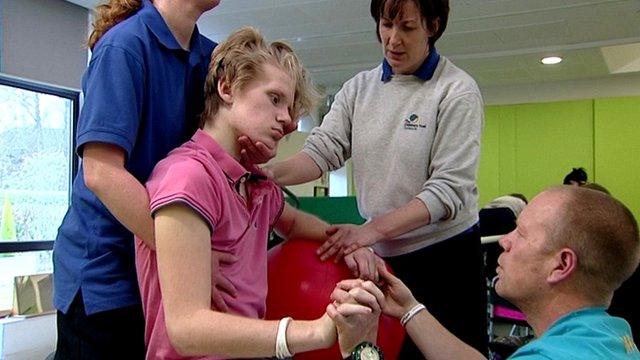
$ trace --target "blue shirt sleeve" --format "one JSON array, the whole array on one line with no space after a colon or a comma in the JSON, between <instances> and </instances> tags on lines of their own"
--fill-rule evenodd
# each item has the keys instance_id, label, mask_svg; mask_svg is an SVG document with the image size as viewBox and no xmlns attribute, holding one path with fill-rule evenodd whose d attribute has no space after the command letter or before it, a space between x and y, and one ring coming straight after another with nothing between
<instances>
[{"instance_id":1,"label":"blue shirt sleeve","mask_svg":"<svg viewBox=\"0 0 640 360\"><path fill-rule=\"evenodd\" d=\"M88 69L83 80L84 103L78 123L76 152L82 157L82 146L90 142L100 142L115 145L125 150L128 159L134 146L138 131L141 125L142 113L142 104L145 90L144 68L140 59L135 56L130 50L112 45L106 45L99 48L93 55Z\"/></svg>"}]
</instances>

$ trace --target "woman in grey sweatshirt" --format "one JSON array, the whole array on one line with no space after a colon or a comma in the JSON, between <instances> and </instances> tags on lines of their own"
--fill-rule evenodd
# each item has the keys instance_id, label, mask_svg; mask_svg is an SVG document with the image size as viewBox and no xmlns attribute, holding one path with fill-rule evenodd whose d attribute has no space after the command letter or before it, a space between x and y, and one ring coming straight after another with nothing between
<instances>
[{"instance_id":1,"label":"woman in grey sweatshirt","mask_svg":"<svg viewBox=\"0 0 640 360\"><path fill-rule=\"evenodd\" d=\"M299 184L319 178L323 173L343 167L347 159L352 158L359 212L368 220L364 225L339 225L330 229L330 239L318 250L322 258L346 256L345 260L358 276L376 279L370 247L390 264L396 273L439 321L465 342L486 354L486 298L478 220L476 177L483 120L483 104L480 92L474 80L445 57L438 54L434 45L446 27L449 9L448 0L371 0L371 13L376 22L385 60L376 68L361 72L344 84L320 126L312 131L302 151L290 158L269 167L277 181L284 185ZM420 351L408 340L401 357L405 359L421 358Z\"/></svg>"}]
</instances>

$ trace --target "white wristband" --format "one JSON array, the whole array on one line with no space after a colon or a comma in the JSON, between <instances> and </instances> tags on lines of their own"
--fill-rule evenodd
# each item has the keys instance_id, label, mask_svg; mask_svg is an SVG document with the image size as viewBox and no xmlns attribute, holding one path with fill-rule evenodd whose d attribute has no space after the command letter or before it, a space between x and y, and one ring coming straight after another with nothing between
<instances>
[{"instance_id":1,"label":"white wristband","mask_svg":"<svg viewBox=\"0 0 640 360\"><path fill-rule=\"evenodd\" d=\"M276 340L275 353L276 358L280 359L284 359L292 357L293 355L289 350L287 345L286 336L286 332L289 322L293 319L290 317L286 317L281 319L278 325Z\"/></svg>"},{"instance_id":2,"label":"white wristband","mask_svg":"<svg viewBox=\"0 0 640 360\"><path fill-rule=\"evenodd\" d=\"M406 325L411 319L413 317L419 312L426 309L424 305L419 303L413 307L408 311L404 314L400 320L402 326L406 326Z\"/></svg>"}]
</instances>

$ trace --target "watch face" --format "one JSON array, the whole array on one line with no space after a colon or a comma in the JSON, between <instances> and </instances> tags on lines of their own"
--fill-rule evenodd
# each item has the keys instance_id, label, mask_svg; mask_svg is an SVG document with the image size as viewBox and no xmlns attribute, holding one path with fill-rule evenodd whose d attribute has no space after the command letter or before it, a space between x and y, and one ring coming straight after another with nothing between
<instances>
[{"instance_id":1,"label":"watch face","mask_svg":"<svg viewBox=\"0 0 640 360\"><path fill-rule=\"evenodd\" d=\"M378 352L375 348L367 346L362 349L360 353L360 360L380 360L380 357Z\"/></svg>"}]
</instances>

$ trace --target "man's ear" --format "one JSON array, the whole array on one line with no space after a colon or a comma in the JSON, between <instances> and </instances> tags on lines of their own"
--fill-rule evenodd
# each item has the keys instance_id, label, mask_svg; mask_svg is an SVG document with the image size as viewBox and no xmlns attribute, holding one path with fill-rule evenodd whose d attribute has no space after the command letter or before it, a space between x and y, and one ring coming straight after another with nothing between
<instances>
[{"instance_id":1,"label":"man's ear","mask_svg":"<svg viewBox=\"0 0 640 360\"><path fill-rule=\"evenodd\" d=\"M578 262L578 257L574 250L567 248L562 248L555 254L551 260L553 266L547 278L547 281L552 284L556 284L567 279L577 270Z\"/></svg>"},{"instance_id":2,"label":"man's ear","mask_svg":"<svg viewBox=\"0 0 640 360\"><path fill-rule=\"evenodd\" d=\"M218 80L217 85L217 89L219 97L225 102L225 104L231 105L233 102L233 94L232 89L228 82L223 78L222 78Z\"/></svg>"}]
</instances>

